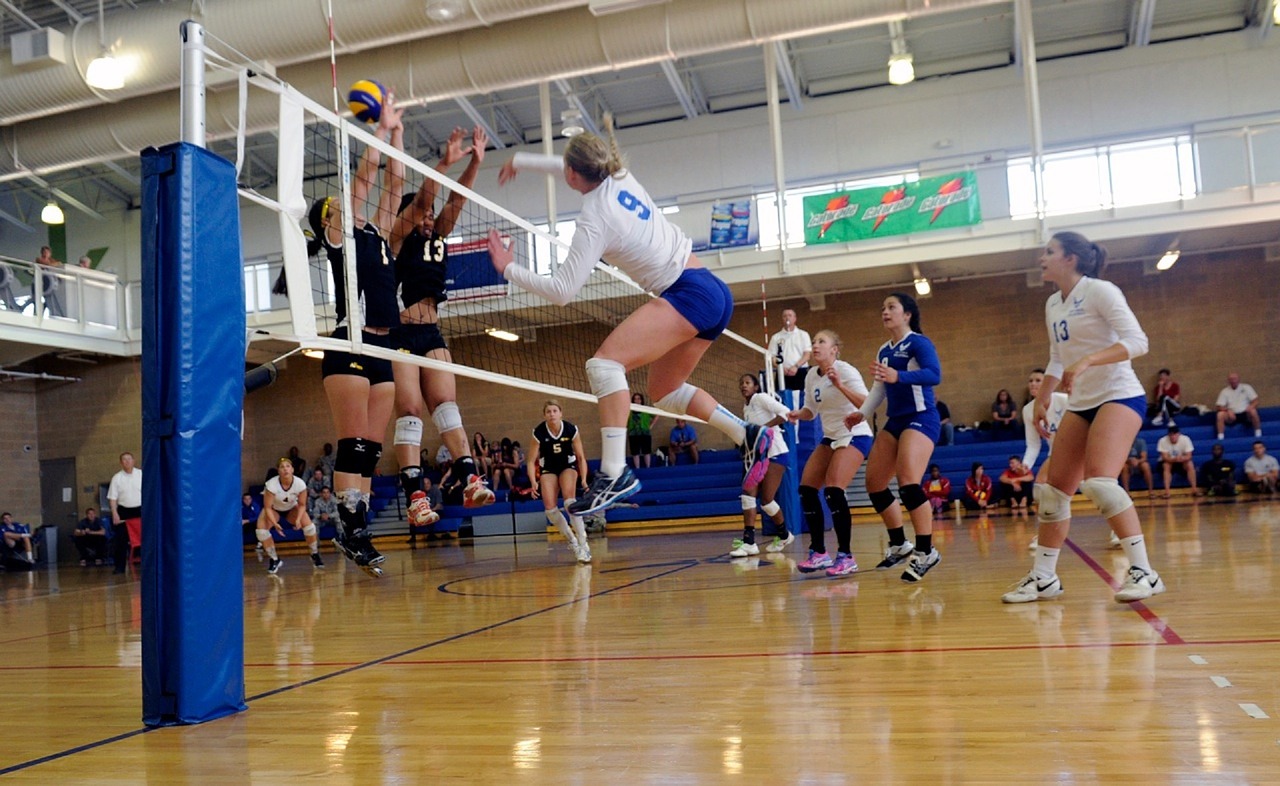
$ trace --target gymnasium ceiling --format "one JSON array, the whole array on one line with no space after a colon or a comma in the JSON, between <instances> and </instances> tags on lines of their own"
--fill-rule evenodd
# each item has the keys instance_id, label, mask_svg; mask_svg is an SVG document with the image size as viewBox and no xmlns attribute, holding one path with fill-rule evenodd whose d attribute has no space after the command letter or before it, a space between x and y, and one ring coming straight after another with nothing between
<instances>
[{"instance_id":1,"label":"gymnasium ceiling","mask_svg":"<svg viewBox=\"0 0 1280 786\"><path fill-rule=\"evenodd\" d=\"M551 79L554 115L578 105L593 122L611 110L622 128L684 121L693 116L720 114L765 104L764 56L761 45L744 41L738 46L615 70L578 68L578 74ZM1038 59L1045 60L1245 30L1266 37L1275 0L1030 0ZM872 19L888 19L894 8L916 9L900 25L903 40L912 53L918 79L1007 67L1018 62L1013 3L994 0L931 0L872 0L857 4ZM136 156L121 156L84 165L40 165L38 174L24 176L10 161L0 162L0 207L0 254L6 239L40 231L39 212L52 193L66 210L96 216L139 205L140 185ZM850 91L887 88L886 62L892 50L893 25L872 20L866 24L791 38L780 43L782 97L793 104L786 111L803 111L811 100ZM538 141L541 135L538 84L532 80L490 92L446 97L408 110L406 145L415 155L430 157L454 126L469 126L482 119L505 147ZM480 26L472 12L503 8L507 20L534 24L552 14L585 13L585 0L538 2L525 0L411 0L422 29L397 32L397 38L422 38ZM11 35L47 25L96 42L98 0L0 0L0 33L7 49ZM108 38L151 16L198 12L230 0L103 0ZM1262 245L1280 240L1278 227L1265 226L1205 231L1203 239L1184 238L1184 250ZM258 189L271 186L275 138L265 133L251 138L243 180ZM56 117L62 108L43 109L37 108L8 116L0 109L0 157L11 157L4 144L6 131L20 136L24 124ZM422 9L433 3L454 3L463 17L446 25L430 21ZM297 5L300 14L314 16L323 39L322 1L269 0ZM12 74L8 52L0 52L0 108ZM1134 258L1152 253L1140 239L1116 251ZM792 8L852 0L775 0ZM101 108L103 112L118 112L140 97L133 95ZM234 141L216 141L213 148L234 158ZM366 0L332 0L341 21L343 6L358 6ZM66 163L85 159L85 153L68 145ZM1028 259L1008 259L1006 270L1028 267ZM824 281L815 278L799 290L821 291ZM310 58L311 65L328 73L328 63ZM901 281L901 271L885 272L889 282ZM380 0L379 8L400 6L393 0ZM699 0L666 0L687 7Z\"/></svg>"}]
</instances>

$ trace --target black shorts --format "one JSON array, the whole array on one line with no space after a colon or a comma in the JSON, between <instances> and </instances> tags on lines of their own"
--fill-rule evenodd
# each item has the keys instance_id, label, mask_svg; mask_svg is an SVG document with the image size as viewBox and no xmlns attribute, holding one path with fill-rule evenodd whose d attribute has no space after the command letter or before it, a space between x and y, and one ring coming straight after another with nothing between
<instances>
[{"instance_id":1,"label":"black shorts","mask_svg":"<svg viewBox=\"0 0 1280 786\"><path fill-rule=\"evenodd\" d=\"M573 470L577 471L576 461L572 463L566 458L555 459L548 457L540 457L539 462L539 467L542 474L558 476L567 470Z\"/></svg>"},{"instance_id":2,"label":"black shorts","mask_svg":"<svg viewBox=\"0 0 1280 786\"><path fill-rule=\"evenodd\" d=\"M341 351L326 350L322 365L322 378L338 375L349 375L365 378L373 385L393 381L391 361L364 355L356 355ZM362 333L363 341L372 346L390 348L390 336L370 333L366 331ZM341 326L334 331L331 337L340 340L348 339L347 326Z\"/></svg>"},{"instance_id":3,"label":"black shorts","mask_svg":"<svg viewBox=\"0 0 1280 786\"><path fill-rule=\"evenodd\" d=\"M398 351L424 357L433 350L448 348L437 323L402 325L393 329L390 335L391 347Z\"/></svg>"},{"instance_id":4,"label":"black shorts","mask_svg":"<svg viewBox=\"0 0 1280 786\"><path fill-rule=\"evenodd\" d=\"M652 434L643 434L639 435L628 435L629 455L633 456L648 455L652 453Z\"/></svg>"}]
</instances>

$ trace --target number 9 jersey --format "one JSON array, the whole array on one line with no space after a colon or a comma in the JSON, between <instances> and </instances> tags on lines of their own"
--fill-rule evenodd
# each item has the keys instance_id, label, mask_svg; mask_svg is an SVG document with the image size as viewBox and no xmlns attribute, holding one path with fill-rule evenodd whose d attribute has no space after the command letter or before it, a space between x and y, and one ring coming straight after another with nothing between
<instances>
[{"instance_id":1,"label":"number 9 jersey","mask_svg":"<svg viewBox=\"0 0 1280 786\"><path fill-rule=\"evenodd\" d=\"M1148 349L1148 339L1120 289L1114 283L1084 276L1069 293L1056 292L1048 298L1045 309L1046 321L1050 339L1050 361L1044 373L1060 380L1066 370L1085 357L1119 343L1128 351L1129 359L1115 363L1091 366L1078 376L1069 395L1068 411L1082 411L1098 407L1110 401L1145 396L1145 391L1132 366L1131 359L1145 355Z\"/></svg>"}]
</instances>

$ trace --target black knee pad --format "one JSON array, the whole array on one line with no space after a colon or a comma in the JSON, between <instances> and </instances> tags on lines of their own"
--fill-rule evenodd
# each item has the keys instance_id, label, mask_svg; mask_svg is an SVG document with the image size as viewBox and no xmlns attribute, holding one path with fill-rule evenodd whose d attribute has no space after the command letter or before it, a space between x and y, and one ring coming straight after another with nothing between
<instances>
[{"instance_id":1,"label":"black knee pad","mask_svg":"<svg viewBox=\"0 0 1280 786\"><path fill-rule=\"evenodd\" d=\"M846 495L844 489L835 487L828 486L823 489L823 494L826 500L828 506L834 516L843 514L847 518L849 514L849 507Z\"/></svg>"},{"instance_id":2,"label":"black knee pad","mask_svg":"<svg viewBox=\"0 0 1280 786\"><path fill-rule=\"evenodd\" d=\"M928 498L920 484L900 485L899 492L903 506L906 510L911 511L923 505L928 504Z\"/></svg>"},{"instance_id":3,"label":"black knee pad","mask_svg":"<svg viewBox=\"0 0 1280 786\"><path fill-rule=\"evenodd\" d=\"M363 477L370 478L374 476L378 464L382 455L383 443L364 440L366 448L364 459L365 463L361 473Z\"/></svg>"},{"instance_id":4,"label":"black knee pad","mask_svg":"<svg viewBox=\"0 0 1280 786\"><path fill-rule=\"evenodd\" d=\"M361 438L344 438L338 440L334 467L334 471L344 473L358 475L362 474L365 459L366 441Z\"/></svg>"},{"instance_id":5,"label":"black knee pad","mask_svg":"<svg viewBox=\"0 0 1280 786\"><path fill-rule=\"evenodd\" d=\"M798 487L802 511L806 516L815 514L821 517L821 503L818 489L810 486L802 485Z\"/></svg>"},{"instance_id":6,"label":"black knee pad","mask_svg":"<svg viewBox=\"0 0 1280 786\"><path fill-rule=\"evenodd\" d=\"M896 499L891 491L885 489L880 491L869 491L868 495L875 511L881 513L890 507L894 503Z\"/></svg>"}]
</instances>

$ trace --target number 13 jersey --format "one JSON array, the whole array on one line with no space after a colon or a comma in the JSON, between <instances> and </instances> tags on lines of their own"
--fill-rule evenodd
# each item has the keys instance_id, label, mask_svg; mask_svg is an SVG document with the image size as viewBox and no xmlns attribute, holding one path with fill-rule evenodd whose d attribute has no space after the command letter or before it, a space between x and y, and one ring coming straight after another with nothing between
<instances>
[{"instance_id":1,"label":"number 13 jersey","mask_svg":"<svg viewBox=\"0 0 1280 786\"><path fill-rule=\"evenodd\" d=\"M1111 282L1084 276L1064 298L1061 290L1050 296L1046 303L1045 312L1050 341L1050 361L1045 375L1061 379L1065 370L1087 356L1119 343L1128 350L1129 358L1120 362L1088 367L1074 382L1067 407L1071 411L1089 410L1110 401L1145 395L1145 391L1132 367L1131 360L1148 352L1148 340L1120 289Z\"/></svg>"}]
</instances>

